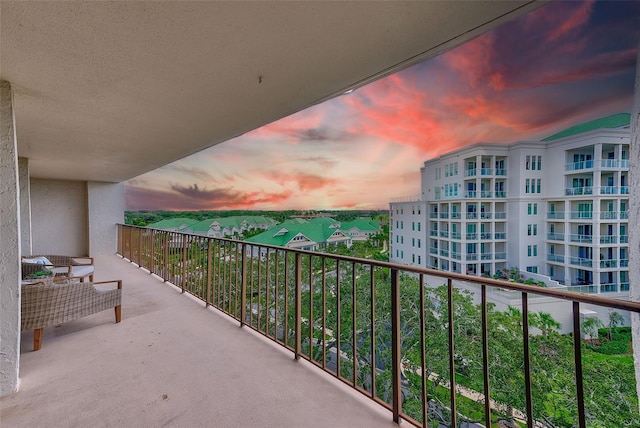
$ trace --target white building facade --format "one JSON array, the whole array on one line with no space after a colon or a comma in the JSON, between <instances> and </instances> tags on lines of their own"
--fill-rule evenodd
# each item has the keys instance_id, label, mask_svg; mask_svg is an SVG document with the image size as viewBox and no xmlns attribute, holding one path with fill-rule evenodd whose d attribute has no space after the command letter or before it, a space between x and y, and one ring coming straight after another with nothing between
<instances>
[{"instance_id":1,"label":"white building facade","mask_svg":"<svg viewBox=\"0 0 640 428\"><path fill-rule=\"evenodd\" d=\"M622 114L580 125L541 141L516 143L511 145L479 144L452 152L424 163L421 169L421 196L403 201L393 201L390 205L391 261L399 263L479 276L501 277L514 268L528 278L545 281L548 286L561 286L572 290L591 293L607 293L609 297L629 298L629 282L628 208L629 202L629 115Z\"/></svg>"}]
</instances>

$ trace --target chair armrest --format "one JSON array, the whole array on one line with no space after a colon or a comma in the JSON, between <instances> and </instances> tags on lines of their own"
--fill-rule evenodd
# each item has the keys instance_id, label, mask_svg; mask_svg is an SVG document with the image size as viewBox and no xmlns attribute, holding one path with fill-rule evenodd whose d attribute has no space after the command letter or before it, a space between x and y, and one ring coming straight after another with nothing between
<instances>
[{"instance_id":1,"label":"chair armrest","mask_svg":"<svg viewBox=\"0 0 640 428\"><path fill-rule=\"evenodd\" d=\"M122 289L122 280L109 280L105 281L95 282L91 283L95 286L96 285L106 284L117 283L117 289Z\"/></svg>"},{"instance_id":2,"label":"chair armrest","mask_svg":"<svg viewBox=\"0 0 640 428\"><path fill-rule=\"evenodd\" d=\"M72 261L77 263L79 260L84 262L83 263L79 263L77 264L88 265L93 265L94 263L94 259L93 257L83 256L71 256Z\"/></svg>"}]
</instances>

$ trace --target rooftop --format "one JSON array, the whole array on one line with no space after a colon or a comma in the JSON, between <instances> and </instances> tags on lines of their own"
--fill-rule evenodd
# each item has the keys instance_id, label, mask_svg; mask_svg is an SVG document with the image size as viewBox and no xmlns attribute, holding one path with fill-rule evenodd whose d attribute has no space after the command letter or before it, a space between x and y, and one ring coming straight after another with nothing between
<instances>
[{"instance_id":1,"label":"rooftop","mask_svg":"<svg viewBox=\"0 0 640 428\"><path fill-rule=\"evenodd\" d=\"M546 138L542 141L550 141L575 135L582 133L599 129L609 129L618 128L630 125L630 113L621 113L615 115L609 116L584 123L571 127Z\"/></svg>"},{"instance_id":2,"label":"rooftop","mask_svg":"<svg viewBox=\"0 0 640 428\"><path fill-rule=\"evenodd\" d=\"M96 258L96 281L123 278L123 296L122 323L114 324L112 311L107 311L56 327L45 329L42 350L32 353L32 332L22 333L21 365L21 386L19 392L0 399L3 426L20 427L38 426L46 419L48 426L173 426L178 427L201 426L236 427L254 426L273 427L394 427L390 412L303 360L294 361L293 354L248 328L239 329L239 324L168 284L116 256Z\"/></svg>"}]
</instances>

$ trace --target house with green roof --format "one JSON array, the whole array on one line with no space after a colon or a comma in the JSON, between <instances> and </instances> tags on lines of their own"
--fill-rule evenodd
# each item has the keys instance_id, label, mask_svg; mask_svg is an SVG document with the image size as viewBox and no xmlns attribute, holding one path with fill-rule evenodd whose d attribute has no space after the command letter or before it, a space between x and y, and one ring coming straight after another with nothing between
<instances>
[{"instance_id":1,"label":"house with green roof","mask_svg":"<svg viewBox=\"0 0 640 428\"><path fill-rule=\"evenodd\" d=\"M197 220L189 218L169 218L147 225L147 227L156 229L160 229L169 231L182 232L186 232L190 227L198 222Z\"/></svg>"},{"instance_id":2,"label":"house with green roof","mask_svg":"<svg viewBox=\"0 0 640 428\"><path fill-rule=\"evenodd\" d=\"M228 217L224 217L208 219L193 224L185 231L195 234L210 237L218 238L240 236L246 231L261 229L266 229L277 224L275 220L271 218L263 216L232 216Z\"/></svg>"},{"instance_id":3,"label":"house with green roof","mask_svg":"<svg viewBox=\"0 0 640 428\"><path fill-rule=\"evenodd\" d=\"M351 237L339 228L339 223L335 221L308 221L301 219L293 219L284 222L246 240L246 242L266 245L270 245L314 251L325 248L330 245L337 245L341 243L350 246L352 242Z\"/></svg>"},{"instance_id":4,"label":"house with green roof","mask_svg":"<svg viewBox=\"0 0 640 428\"><path fill-rule=\"evenodd\" d=\"M379 222L368 217L363 217L342 223L340 229L349 235L350 235L353 241L366 241L372 236L380 232L381 228Z\"/></svg>"}]
</instances>

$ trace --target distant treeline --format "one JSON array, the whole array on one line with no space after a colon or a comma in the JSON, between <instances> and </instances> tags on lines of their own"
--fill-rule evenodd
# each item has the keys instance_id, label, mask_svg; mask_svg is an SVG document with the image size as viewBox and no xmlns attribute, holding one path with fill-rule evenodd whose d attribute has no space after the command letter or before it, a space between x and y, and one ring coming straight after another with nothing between
<instances>
[{"instance_id":1,"label":"distant treeline","mask_svg":"<svg viewBox=\"0 0 640 428\"><path fill-rule=\"evenodd\" d=\"M278 222L282 222L293 217L298 216L326 215L338 221L343 222L352 220L359 217L371 217L376 219L385 221L388 214L388 210L324 210L320 211L312 210L257 211L249 210L209 211L165 211L161 210L153 211L125 211L125 223L130 225L143 226L166 219L173 218L191 218L199 221L211 218L215 218L235 216L264 216L272 218Z\"/></svg>"}]
</instances>

